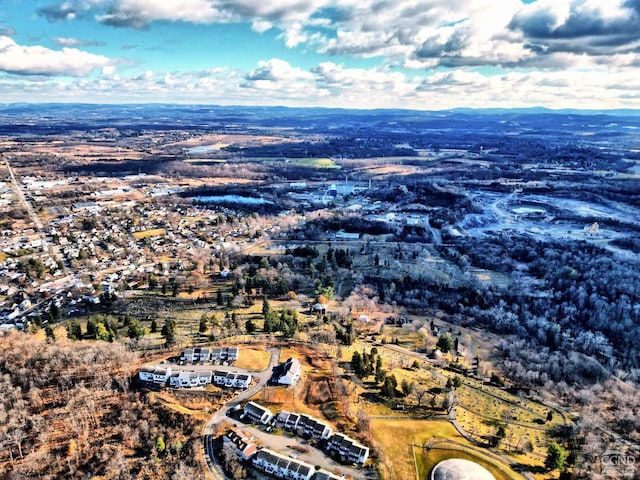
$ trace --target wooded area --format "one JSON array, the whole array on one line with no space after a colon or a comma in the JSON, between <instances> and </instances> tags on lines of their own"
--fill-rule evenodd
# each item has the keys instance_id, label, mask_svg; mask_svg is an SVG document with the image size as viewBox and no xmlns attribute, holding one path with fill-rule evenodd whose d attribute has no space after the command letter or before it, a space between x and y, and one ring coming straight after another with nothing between
<instances>
[{"instance_id":1,"label":"wooded area","mask_svg":"<svg viewBox=\"0 0 640 480\"><path fill-rule=\"evenodd\" d=\"M131 380L140 364L137 355L130 352L123 345L99 341L90 343L61 340L46 342L33 335L8 334L0 336L0 463L0 477L8 479L37 478L41 479L70 478L141 479L171 478L176 480L197 478L203 470L199 453L200 431L197 421L168 409L144 393L131 389Z\"/></svg>"}]
</instances>

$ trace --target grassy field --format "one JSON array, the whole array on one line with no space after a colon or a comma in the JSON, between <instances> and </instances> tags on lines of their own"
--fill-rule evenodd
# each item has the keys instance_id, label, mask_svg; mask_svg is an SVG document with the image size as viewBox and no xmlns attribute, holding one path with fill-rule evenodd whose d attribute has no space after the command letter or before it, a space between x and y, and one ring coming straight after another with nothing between
<instances>
[{"instance_id":1,"label":"grassy field","mask_svg":"<svg viewBox=\"0 0 640 480\"><path fill-rule=\"evenodd\" d=\"M241 347L240 355L234 366L240 368L257 371L264 371L269 365L270 357L270 353L265 351L264 348L254 347Z\"/></svg>"},{"instance_id":2,"label":"grassy field","mask_svg":"<svg viewBox=\"0 0 640 480\"><path fill-rule=\"evenodd\" d=\"M479 464L492 473L496 480L502 480L523 479L523 477L510 470L506 465L502 465L497 461L493 461L489 459L480 452L455 448L449 448L437 446L428 450L414 446L414 451L419 474L417 478L426 479L435 465L442 461L453 458L469 460Z\"/></svg>"},{"instance_id":3,"label":"grassy field","mask_svg":"<svg viewBox=\"0 0 640 480\"><path fill-rule=\"evenodd\" d=\"M166 235L166 229L159 228L157 229L152 229L133 233L134 238L138 239L139 240L141 239L150 237Z\"/></svg>"},{"instance_id":4,"label":"grassy field","mask_svg":"<svg viewBox=\"0 0 640 480\"><path fill-rule=\"evenodd\" d=\"M332 160L328 158L306 158L302 159L294 159L295 163L302 166L311 167L321 169L338 169L342 168Z\"/></svg>"},{"instance_id":5,"label":"grassy field","mask_svg":"<svg viewBox=\"0 0 640 480\"><path fill-rule=\"evenodd\" d=\"M474 461L485 467L499 480L521 479L522 477L511 471L507 465L489 455L477 450L459 435L451 424L444 420L411 420L389 419L372 419L371 428L375 440L379 444L385 460L382 468L385 472L385 478L396 480L427 479L432 468L439 462L448 458L462 458ZM455 441L448 446L440 441L448 439ZM427 450L422 447L426 444L433 444L433 448Z\"/></svg>"}]
</instances>

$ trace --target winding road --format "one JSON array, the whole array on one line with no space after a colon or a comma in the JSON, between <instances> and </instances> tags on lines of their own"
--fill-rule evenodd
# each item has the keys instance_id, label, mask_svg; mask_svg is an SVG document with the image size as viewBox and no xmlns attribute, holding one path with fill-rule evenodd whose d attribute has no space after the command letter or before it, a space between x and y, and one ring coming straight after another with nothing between
<instances>
[{"instance_id":1,"label":"winding road","mask_svg":"<svg viewBox=\"0 0 640 480\"><path fill-rule=\"evenodd\" d=\"M270 378L274 367L278 364L280 352L280 348L272 348L267 350L271 353L269 365L265 370L256 373L251 372L257 382L247 389L241 392L216 412L212 416L203 429L202 435L203 439L204 457L211 476L216 480L227 480L214 454L213 444L215 437L215 426L227 417L228 411L254 395L264 387Z\"/></svg>"}]
</instances>

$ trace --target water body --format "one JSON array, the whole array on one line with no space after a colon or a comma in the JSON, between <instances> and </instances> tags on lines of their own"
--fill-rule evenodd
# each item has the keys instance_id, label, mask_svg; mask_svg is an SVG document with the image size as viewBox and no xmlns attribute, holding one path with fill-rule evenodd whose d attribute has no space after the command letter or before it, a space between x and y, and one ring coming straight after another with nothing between
<instances>
[{"instance_id":1,"label":"water body","mask_svg":"<svg viewBox=\"0 0 640 480\"><path fill-rule=\"evenodd\" d=\"M192 154L199 154L206 153L213 150L218 150L220 149L213 145L203 145L205 146L200 146L194 147L187 149L187 153Z\"/></svg>"}]
</instances>

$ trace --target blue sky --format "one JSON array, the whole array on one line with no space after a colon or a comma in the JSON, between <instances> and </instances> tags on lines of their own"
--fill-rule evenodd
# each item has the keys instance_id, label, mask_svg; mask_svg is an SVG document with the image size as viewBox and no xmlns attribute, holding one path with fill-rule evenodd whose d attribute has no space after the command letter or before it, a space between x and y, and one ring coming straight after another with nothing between
<instances>
[{"instance_id":1,"label":"blue sky","mask_svg":"<svg viewBox=\"0 0 640 480\"><path fill-rule=\"evenodd\" d=\"M0 0L0 102L41 101L118 103L145 102L433 109L460 107L504 107L545 106L551 108L640 108L640 0L164 0Z\"/></svg>"}]
</instances>

